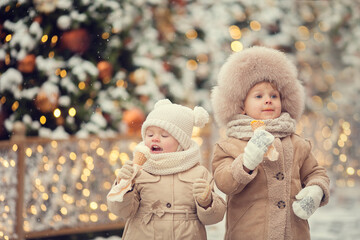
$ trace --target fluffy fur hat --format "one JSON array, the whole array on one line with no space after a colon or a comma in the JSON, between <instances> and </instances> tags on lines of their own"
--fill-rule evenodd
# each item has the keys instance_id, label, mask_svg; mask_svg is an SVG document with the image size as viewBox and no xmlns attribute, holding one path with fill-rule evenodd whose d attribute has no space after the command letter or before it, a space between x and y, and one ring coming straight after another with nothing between
<instances>
[{"instance_id":1,"label":"fluffy fur hat","mask_svg":"<svg viewBox=\"0 0 360 240\"><path fill-rule=\"evenodd\" d=\"M194 126L202 128L209 120L209 115L205 109L201 107L196 106L193 110L187 107L180 105L171 103L171 101L167 99L163 99L158 101L155 105L153 110L149 113L145 121L142 126L142 136L144 140L145 134L146 129L150 126L156 126L161 128L165 130L175 138L183 149L186 150L190 147L193 128Z\"/></svg>"},{"instance_id":2,"label":"fluffy fur hat","mask_svg":"<svg viewBox=\"0 0 360 240\"><path fill-rule=\"evenodd\" d=\"M287 58L285 54L277 50L271 48L255 46L239 52L233 53L221 67L218 77L217 86L214 87L211 94L211 101L213 108L215 120L221 126L225 126L236 114L241 114L244 108L244 101L249 90L256 84L265 80L270 82L275 85L281 96L282 112L288 112L293 119L298 120L303 112L305 103L304 89L297 77L297 70L294 64Z\"/></svg>"}]
</instances>

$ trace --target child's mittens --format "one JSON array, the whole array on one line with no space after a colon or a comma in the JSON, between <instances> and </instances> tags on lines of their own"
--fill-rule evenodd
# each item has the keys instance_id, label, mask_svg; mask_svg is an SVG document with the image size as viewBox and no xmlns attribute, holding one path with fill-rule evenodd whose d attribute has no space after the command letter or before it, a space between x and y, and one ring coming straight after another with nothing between
<instances>
[{"instance_id":1,"label":"child's mittens","mask_svg":"<svg viewBox=\"0 0 360 240\"><path fill-rule=\"evenodd\" d=\"M197 178L193 184L193 195L196 200L201 207L209 207L212 201L212 197L210 185L205 179L201 179L199 178L198 180Z\"/></svg>"},{"instance_id":2,"label":"child's mittens","mask_svg":"<svg viewBox=\"0 0 360 240\"><path fill-rule=\"evenodd\" d=\"M134 173L133 161L129 160L125 162L125 163L119 171L117 175L117 183L121 182L120 181L120 179L122 179L126 180L131 178Z\"/></svg>"},{"instance_id":3,"label":"child's mittens","mask_svg":"<svg viewBox=\"0 0 360 240\"><path fill-rule=\"evenodd\" d=\"M264 154L267 152L269 146L273 143L274 139L274 136L270 133L265 130L260 129L256 129L253 136L252 136L244 150L244 157L243 165L250 170L253 170L262 162Z\"/></svg>"},{"instance_id":4,"label":"child's mittens","mask_svg":"<svg viewBox=\"0 0 360 240\"><path fill-rule=\"evenodd\" d=\"M311 185L313 186L308 186L304 188L295 196L297 200L298 201L294 201L292 205L295 215L302 219L307 220L316 210L320 205L320 203L323 197L323 190L317 185Z\"/></svg>"}]
</instances>

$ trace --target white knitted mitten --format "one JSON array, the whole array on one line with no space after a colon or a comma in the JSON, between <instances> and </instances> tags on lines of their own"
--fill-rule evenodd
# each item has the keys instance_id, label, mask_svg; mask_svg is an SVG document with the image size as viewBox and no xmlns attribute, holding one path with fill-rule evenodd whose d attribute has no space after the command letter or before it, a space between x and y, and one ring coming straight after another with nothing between
<instances>
[{"instance_id":1,"label":"white knitted mitten","mask_svg":"<svg viewBox=\"0 0 360 240\"><path fill-rule=\"evenodd\" d=\"M120 179L130 179L132 176L134 172L133 161L129 160L125 162L125 163L121 168L117 175L117 183L119 183Z\"/></svg>"},{"instance_id":2,"label":"white knitted mitten","mask_svg":"<svg viewBox=\"0 0 360 240\"><path fill-rule=\"evenodd\" d=\"M272 143L274 140L274 136L270 133L265 130L257 129L256 129L253 136L252 136L244 150L243 165L250 170L253 170L262 162L264 154L267 152L268 148Z\"/></svg>"},{"instance_id":3,"label":"white knitted mitten","mask_svg":"<svg viewBox=\"0 0 360 240\"><path fill-rule=\"evenodd\" d=\"M209 206L211 204L212 198L211 189L209 184L205 179L201 179L199 178L198 180L197 178L193 184L193 195L196 200L200 206L205 207Z\"/></svg>"},{"instance_id":4,"label":"white knitted mitten","mask_svg":"<svg viewBox=\"0 0 360 240\"><path fill-rule=\"evenodd\" d=\"M294 210L295 215L302 219L307 220L317 209L320 205L320 203L323 197L323 190L317 185L311 185L313 186L308 186L304 188L295 196L298 201L294 201L292 207L293 205L293 212Z\"/></svg>"}]
</instances>

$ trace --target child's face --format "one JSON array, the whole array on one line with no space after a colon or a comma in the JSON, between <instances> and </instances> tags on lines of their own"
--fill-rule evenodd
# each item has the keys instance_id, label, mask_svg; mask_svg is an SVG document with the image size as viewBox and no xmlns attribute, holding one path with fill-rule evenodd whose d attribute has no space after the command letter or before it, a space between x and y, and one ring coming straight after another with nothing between
<instances>
[{"instance_id":1,"label":"child's face","mask_svg":"<svg viewBox=\"0 0 360 240\"><path fill-rule=\"evenodd\" d=\"M248 93L246 98L244 102L244 110L243 114L245 114L255 119L274 119L279 117L281 113L281 103L280 94L277 89L276 89L268 82L261 82L252 87Z\"/></svg>"},{"instance_id":2,"label":"child's face","mask_svg":"<svg viewBox=\"0 0 360 240\"><path fill-rule=\"evenodd\" d=\"M155 126L151 126L146 129L145 133L145 137L144 141L146 146L149 147L151 153L154 154L163 153L176 152L178 148L179 144L177 140L171 135L168 132L161 128Z\"/></svg>"}]
</instances>

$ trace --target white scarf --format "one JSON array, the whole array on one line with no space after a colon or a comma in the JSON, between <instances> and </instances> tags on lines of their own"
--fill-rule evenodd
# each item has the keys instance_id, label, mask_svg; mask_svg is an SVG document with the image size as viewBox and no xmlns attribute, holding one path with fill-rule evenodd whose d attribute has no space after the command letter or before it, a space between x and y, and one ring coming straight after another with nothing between
<instances>
[{"instance_id":1,"label":"white scarf","mask_svg":"<svg viewBox=\"0 0 360 240\"><path fill-rule=\"evenodd\" d=\"M281 138L288 136L294 133L296 129L296 121L291 118L289 114L284 112L276 119L272 119L262 120L265 124L265 130L271 133L274 137ZM236 138L238 139L247 140L253 136L253 131L250 124L254 119L246 115L239 114L234 117L234 120L228 122L227 127L227 133L226 131L227 136Z\"/></svg>"},{"instance_id":2,"label":"white scarf","mask_svg":"<svg viewBox=\"0 0 360 240\"><path fill-rule=\"evenodd\" d=\"M157 175L167 175L182 172L191 168L201 161L201 157L200 148L196 142L192 140L190 148L186 150L182 151L172 152L168 153L150 154L150 156L147 160L142 167L146 172ZM144 142L141 142L140 144L144 145Z\"/></svg>"}]
</instances>

